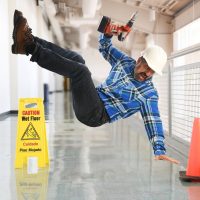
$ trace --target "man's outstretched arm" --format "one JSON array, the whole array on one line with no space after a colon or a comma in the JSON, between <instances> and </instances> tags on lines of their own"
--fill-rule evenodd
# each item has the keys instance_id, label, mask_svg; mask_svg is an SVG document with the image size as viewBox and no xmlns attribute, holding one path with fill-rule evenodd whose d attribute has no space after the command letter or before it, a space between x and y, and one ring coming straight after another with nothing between
<instances>
[{"instance_id":1,"label":"man's outstretched arm","mask_svg":"<svg viewBox=\"0 0 200 200\"><path fill-rule=\"evenodd\" d=\"M164 160L168 161L172 163L178 164L181 163L177 160L166 155L157 155L159 156L155 156L155 160Z\"/></svg>"},{"instance_id":2,"label":"man's outstretched arm","mask_svg":"<svg viewBox=\"0 0 200 200\"><path fill-rule=\"evenodd\" d=\"M164 132L163 127L158 108L158 98L159 97L155 96L148 99L142 104L141 109L141 114L144 122L145 128L147 132L148 137L153 147L154 152L156 161L157 160L164 160L168 161L172 163L178 164L180 162L179 161L169 157L166 155L166 151L164 141Z\"/></svg>"},{"instance_id":3,"label":"man's outstretched arm","mask_svg":"<svg viewBox=\"0 0 200 200\"><path fill-rule=\"evenodd\" d=\"M100 34L99 39L99 50L101 54L102 54L105 59L106 60L112 65L110 66L114 66L119 60L123 58L126 54L121 51L115 47L113 45L111 41L112 37L112 35L109 36L104 34Z\"/></svg>"}]
</instances>

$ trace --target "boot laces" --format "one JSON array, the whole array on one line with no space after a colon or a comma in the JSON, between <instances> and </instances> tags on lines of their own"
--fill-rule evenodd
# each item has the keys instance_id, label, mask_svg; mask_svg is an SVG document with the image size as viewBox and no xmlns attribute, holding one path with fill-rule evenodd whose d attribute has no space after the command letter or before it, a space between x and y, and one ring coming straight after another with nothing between
<instances>
[{"instance_id":1,"label":"boot laces","mask_svg":"<svg viewBox=\"0 0 200 200\"><path fill-rule=\"evenodd\" d=\"M26 49L29 48L27 47L33 44L34 43L34 39L32 34L32 30L27 24L26 30L24 34L25 37L24 38L25 41L24 48L27 56L28 55L30 54L27 52L26 53Z\"/></svg>"}]
</instances>

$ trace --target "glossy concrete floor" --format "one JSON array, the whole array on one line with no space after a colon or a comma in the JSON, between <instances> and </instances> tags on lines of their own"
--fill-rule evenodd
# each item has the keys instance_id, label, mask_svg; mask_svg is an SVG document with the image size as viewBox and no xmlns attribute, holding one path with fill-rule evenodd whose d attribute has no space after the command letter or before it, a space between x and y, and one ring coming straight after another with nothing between
<instances>
[{"instance_id":1,"label":"glossy concrete floor","mask_svg":"<svg viewBox=\"0 0 200 200\"><path fill-rule=\"evenodd\" d=\"M138 120L131 118L97 128L90 128L85 126L78 122L74 115L71 105L71 93L57 93L50 95L50 103L46 110L46 122L48 143L49 147L50 165L50 169L40 169L38 174L28 175L26 169L16 170L14 168L17 116L12 116L0 121L0 131L1 135L0 144L0 200L102 200L195 200L200 199L200 185L197 183L180 183L178 172L185 166L179 165L173 165L164 161L154 161L151 148L148 141L143 127Z\"/></svg>"}]
</instances>

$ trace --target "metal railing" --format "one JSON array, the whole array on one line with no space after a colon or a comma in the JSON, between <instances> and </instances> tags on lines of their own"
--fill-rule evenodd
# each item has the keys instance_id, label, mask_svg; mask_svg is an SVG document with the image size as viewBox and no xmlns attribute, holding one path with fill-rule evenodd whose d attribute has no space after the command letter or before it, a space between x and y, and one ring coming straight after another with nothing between
<instances>
[{"instance_id":1,"label":"metal railing","mask_svg":"<svg viewBox=\"0 0 200 200\"><path fill-rule=\"evenodd\" d=\"M175 53L170 56L168 60L168 67L164 73L165 74L161 77L156 76L154 81L155 85L158 90L159 94L159 106L161 115L166 133L171 137L174 137L181 141L189 143L191 138L193 123L195 117L200 117L200 62L179 66L173 66L173 60L182 56L186 56L192 53L196 52L200 52L200 43L190 48L185 49Z\"/></svg>"}]
</instances>

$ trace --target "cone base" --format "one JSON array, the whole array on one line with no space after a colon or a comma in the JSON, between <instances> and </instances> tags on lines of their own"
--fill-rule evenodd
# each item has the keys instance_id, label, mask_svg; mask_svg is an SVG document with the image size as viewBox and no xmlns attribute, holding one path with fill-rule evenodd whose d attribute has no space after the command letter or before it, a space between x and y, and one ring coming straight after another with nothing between
<instances>
[{"instance_id":1,"label":"cone base","mask_svg":"<svg viewBox=\"0 0 200 200\"><path fill-rule=\"evenodd\" d=\"M190 182L194 181L195 182L200 182L200 176L188 176L186 175L186 171L179 171L179 178L183 181Z\"/></svg>"}]
</instances>

